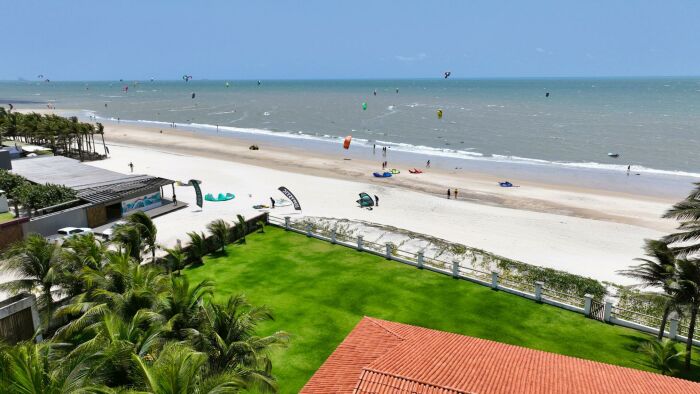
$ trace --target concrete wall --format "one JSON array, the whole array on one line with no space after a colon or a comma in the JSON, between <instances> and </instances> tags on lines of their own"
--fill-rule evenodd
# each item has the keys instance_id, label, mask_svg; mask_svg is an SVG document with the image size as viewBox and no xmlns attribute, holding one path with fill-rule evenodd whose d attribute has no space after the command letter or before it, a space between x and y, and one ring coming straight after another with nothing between
<instances>
[{"instance_id":1,"label":"concrete wall","mask_svg":"<svg viewBox=\"0 0 700 394\"><path fill-rule=\"evenodd\" d=\"M31 339L40 327L40 321L35 296L30 294L21 294L0 302L0 340L10 344L14 344L20 341ZM36 339L41 340L41 335L38 335Z\"/></svg>"},{"instance_id":2,"label":"concrete wall","mask_svg":"<svg viewBox=\"0 0 700 394\"><path fill-rule=\"evenodd\" d=\"M47 236L56 234L57 230L64 227L88 227L87 210L88 204L58 212L31 219L22 225L24 234L36 233Z\"/></svg>"}]
</instances>

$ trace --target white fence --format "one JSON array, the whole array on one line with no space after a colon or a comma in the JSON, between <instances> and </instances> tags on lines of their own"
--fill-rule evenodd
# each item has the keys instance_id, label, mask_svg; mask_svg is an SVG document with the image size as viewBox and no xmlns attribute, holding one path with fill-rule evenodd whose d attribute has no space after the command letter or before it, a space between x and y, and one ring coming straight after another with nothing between
<instances>
[{"instance_id":1,"label":"white fence","mask_svg":"<svg viewBox=\"0 0 700 394\"><path fill-rule=\"evenodd\" d=\"M592 314L593 296L587 294L583 297L578 295L565 293L546 288L542 282L529 283L501 278L498 271L487 272L463 266L459 260L448 261L426 257L423 252L415 253L398 249L393 243L380 244L367 241L360 235L353 237L338 233L333 229L324 234L315 230L310 223L292 222L290 217L281 218L270 215L267 223L310 237L380 256L393 261L451 276L457 279L461 279L536 301L583 314L596 319L598 314ZM647 333L658 335L661 318L647 315L614 306L611 301L605 301L604 310L599 319L605 322L630 328ZM668 331L663 332L665 337L685 342L688 328L680 325L676 318L669 318ZM700 341L694 339L693 344L700 346Z\"/></svg>"}]
</instances>

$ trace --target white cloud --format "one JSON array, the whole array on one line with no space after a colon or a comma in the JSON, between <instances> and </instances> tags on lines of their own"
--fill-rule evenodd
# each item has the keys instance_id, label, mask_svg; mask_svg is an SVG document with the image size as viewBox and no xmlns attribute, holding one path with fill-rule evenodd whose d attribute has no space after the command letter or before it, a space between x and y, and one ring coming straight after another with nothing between
<instances>
[{"instance_id":1,"label":"white cloud","mask_svg":"<svg viewBox=\"0 0 700 394\"><path fill-rule=\"evenodd\" d=\"M408 56L396 55L395 58L400 61L404 62L408 62L421 61L427 58L427 54L422 52L414 56Z\"/></svg>"},{"instance_id":2,"label":"white cloud","mask_svg":"<svg viewBox=\"0 0 700 394\"><path fill-rule=\"evenodd\" d=\"M536 47L538 48L534 48L536 49L534 50L540 53L544 53L546 51L542 48L540 47Z\"/></svg>"}]
</instances>

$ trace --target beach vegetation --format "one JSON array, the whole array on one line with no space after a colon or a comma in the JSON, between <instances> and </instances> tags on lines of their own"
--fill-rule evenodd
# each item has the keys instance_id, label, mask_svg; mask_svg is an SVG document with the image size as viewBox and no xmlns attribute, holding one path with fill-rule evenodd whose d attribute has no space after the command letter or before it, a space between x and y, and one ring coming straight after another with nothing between
<instances>
[{"instance_id":1,"label":"beach vegetation","mask_svg":"<svg viewBox=\"0 0 700 394\"><path fill-rule=\"evenodd\" d=\"M20 176L0 168L0 189L6 192L11 204L14 208L16 216L20 217L20 207L25 211L28 216L32 216L37 210L73 201L77 199L77 195L74 190L61 185L49 184L35 184L31 183L24 178Z\"/></svg>"},{"instance_id":2,"label":"beach vegetation","mask_svg":"<svg viewBox=\"0 0 700 394\"><path fill-rule=\"evenodd\" d=\"M130 250L133 240L117 241L111 246L88 234L75 236L60 243L50 242L36 234L14 245L0 258L0 270L22 278L2 285L2 289L11 293L30 292L38 294L40 311L45 318L40 331L45 340L39 344L31 340L12 345L0 345L0 385L6 393L140 392L159 393L208 393L277 392L278 384L273 372L271 349L288 346L289 336L281 330L260 336L260 327L273 319L272 311L266 307L255 306L243 296L229 293L218 302L214 281L193 279L179 273L187 263L187 255L182 247L167 249L168 256L150 265L150 258L132 254ZM130 227L140 238L142 234L134 223L123 225L126 233Z\"/></svg>"},{"instance_id":3,"label":"beach vegetation","mask_svg":"<svg viewBox=\"0 0 700 394\"><path fill-rule=\"evenodd\" d=\"M207 230L211 233L214 243L217 247L216 249L223 253L225 252L225 247L229 242L231 234L231 226L227 222L222 219L218 219L213 221L207 225Z\"/></svg>"},{"instance_id":4,"label":"beach vegetation","mask_svg":"<svg viewBox=\"0 0 700 394\"><path fill-rule=\"evenodd\" d=\"M77 117L67 118L51 114L25 113L12 112L0 107L0 142L10 140L20 143L24 143L48 147L54 154L85 160L93 160L103 158L103 154L97 152L95 140L95 134L101 135L104 148L104 127L99 123L95 124L78 121Z\"/></svg>"},{"instance_id":5,"label":"beach vegetation","mask_svg":"<svg viewBox=\"0 0 700 394\"><path fill-rule=\"evenodd\" d=\"M650 340L643 343L640 347L640 351L648 356L650 364L663 375L673 375L677 372L675 366L678 362L685 354L685 352L677 349L675 342L668 339L664 339L662 340Z\"/></svg>"},{"instance_id":6,"label":"beach vegetation","mask_svg":"<svg viewBox=\"0 0 700 394\"><path fill-rule=\"evenodd\" d=\"M209 253L209 247L207 241L206 235L202 232L188 232L187 234L190 240L188 247L186 251L189 261L195 264L201 265L203 261L203 257Z\"/></svg>"}]
</instances>

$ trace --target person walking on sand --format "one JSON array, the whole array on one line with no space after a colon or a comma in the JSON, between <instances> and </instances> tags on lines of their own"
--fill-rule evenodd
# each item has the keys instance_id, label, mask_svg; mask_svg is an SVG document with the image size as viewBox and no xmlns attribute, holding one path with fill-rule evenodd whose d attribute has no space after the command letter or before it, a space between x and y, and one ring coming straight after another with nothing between
<instances>
[{"instance_id":1,"label":"person walking on sand","mask_svg":"<svg viewBox=\"0 0 700 394\"><path fill-rule=\"evenodd\" d=\"M272 209L276 208L275 207L275 202L274 198L270 197L271 205Z\"/></svg>"},{"instance_id":2,"label":"person walking on sand","mask_svg":"<svg viewBox=\"0 0 700 394\"><path fill-rule=\"evenodd\" d=\"M127 165L130 167L131 173L133 173L133 169L134 167L133 162L131 162Z\"/></svg>"},{"instance_id":3,"label":"person walking on sand","mask_svg":"<svg viewBox=\"0 0 700 394\"><path fill-rule=\"evenodd\" d=\"M447 198L450 199L451 197L451 190L449 187L447 190Z\"/></svg>"},{"instance_id":4,"label":"person walking on sand","mask_svg":"<svg viewBox=\"0 0 700 394\"><path fill-rule=\"evenodd\" d=\"M629 176L631 168L631 165L628 165L627 170L627 176Z\"/></svg>"},{"instance_id":5,"label":"person walking on sand","mask_svg":"<svg viewBox=\"0 0 700 394\"><path fill-rule=\"evenodd\" d=\"M375 206L377 206L378 208L379 202L379 197L376 195L374 195L375 201Z\"/></svg>"},{"instance_id":6,"label":"person walking on sand","mask_svg":"<svg viewBox=\"0 0 700 394\"><path fill-rule=\"evenodd\" d=\"M430 164L431 162L429 159L426 164L426 168L430 168Z\"/></svg>"},{"instance_id":7,"label":"person walking on sand","mask_svg":"<svg viewBox=\"0 0 700 394\"><path fill-rule=\"evenodd\" d=\"M456 201L458 194L458 190L456 187L454 190L454 198Z\"/></svg>"}]
</instances>

